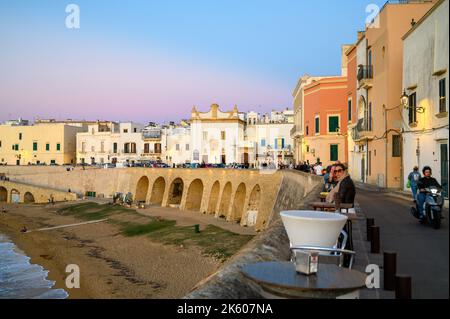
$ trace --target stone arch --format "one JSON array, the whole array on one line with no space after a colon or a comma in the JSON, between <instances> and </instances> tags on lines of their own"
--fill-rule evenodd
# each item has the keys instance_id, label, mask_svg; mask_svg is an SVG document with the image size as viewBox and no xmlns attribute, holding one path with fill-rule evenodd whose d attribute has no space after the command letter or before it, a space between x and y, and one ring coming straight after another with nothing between
<instances>
[{"instance_id":1,"label":"stone arch","mask_svg":"<svg viewBox=\"0 0 450 319\"><path fill-rule=\"evenodd\" d=\"M158 177L153 184L151 196L150 201L151 204L155 204L160 205L162 203L166 185L165 179L162 177Z\"/></svg>"},{"instance_id":2,"label":"stone arch","mask_svg":"<svg viewBox=\"0 0 450 319\"><path fill-rule=\"evenodd\" d=\"M5 187L0 186L0 202L7 202L8 195L7 190Z\"/></svg>"},{"instance_id":3,"label":"stone arch","mask_svg":"<svg viewBox=\"0 0 450 319\"><path fill-rule=\"evenodd\" d=\"M215 214L216 209L219 197L220 189L220 185L219 181L216 181L213 185L210 193L208 206L207 213L210 214Z\"/></svg>"},{"instance_id":4,"label":"stone arch","mask_svg":"<svg viewBox=\"0 0 450 319\"><path fill-rule=\"evenodd\" d=\"M169 189L169 196L168 198L167 205L179 205L181 204L182 194L183 196L184 183L182 179L181 178L177 178L172 181L172 182Z\"/></svg>"},{"instance_id":5,"label":"stone arch","mask_svg":"<svg viewBox=\"0 0 450 319\"><path fill-rule=\"evenodd\" d=\"M24 203L34 203L35 201L34 195L30 192L26 192L24 195Z\"/></svg>"},{"instance_id":6,"label":"stone arch","mask_svg":"<svg viewBox=\"0 0 450 319\"><path fill-rule=\"evenodd\" d=\"M231 182L228 182L224 187L221 198L220 203L218 214L219 217L226 217L227 215L228 210L230 206L231 199L231 195L232 187Z\"/></svg>"},{"instance_id":7,"label":"stone arch","mask_svg":"<svg viewBox=\"0 0 450 319\"><path fill-rule=\"evenodd\" d=\"M146 200L147 195L149 187L149 180L147 176L142 176L139 180L136 187L135 197L135 201L140 202L145 202Z\"/></svg>"},{"instance_id":8,"label":"stone arch","mask_svg":"<svg viewBox=\"0 0 450 319\"><path fill-rule=\"evenodd\" d=\"M201 207L203 192L204 187L202 181L199 179L194 179L196 180L192 181L187 191L187 193L185 207L186 210L199 211Z\"/></svg>"},{"instance_id":9,"label":"stone arch","mask_svg":"<svg viewBox=\"0 0 450 319\"><path fill-rule=\"evenodd\" d=\"M20 192L16 189L12 189L10 192L10 202L13 203L19 203L20 201Z\"/></svg>"},{"instance_id":10,"label":"stone arch","mask_svg":"<svg viewBox=\"0 0 450 319\"><path fill-rule=\"evenodd\" d=\"M244 183L240 183L235 193L233 204L231 212L231 216L230 221L235 222L240 222L242 218L243 214L245 200L246 194L246 187Z\"/></svg>"},{"instance_id":11,"label":"stone arch","mask_svg":"<svg viewBox=\"0 0 450 319\"><path fill-rule=\"evenodd\" d=\"M249 200L247 208L246 215L245 225L250 226L250 227L255 225L258 216L260 203L261 189L259 185L258 184L254 186L254 187L250 194Z\"/></svg>"}]
</instances>

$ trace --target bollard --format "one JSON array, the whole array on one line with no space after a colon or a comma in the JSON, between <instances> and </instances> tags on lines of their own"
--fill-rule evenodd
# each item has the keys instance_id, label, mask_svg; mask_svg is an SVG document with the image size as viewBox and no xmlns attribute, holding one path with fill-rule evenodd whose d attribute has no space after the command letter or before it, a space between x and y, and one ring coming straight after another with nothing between
<instances>
[{"instance_id":1,"label":"bollard","mask_svg":"<svg viewBox=\"0 0 450 319\"><path fill-rule=\"evenodd\" d=\"M366 221L366 229L367 237L367 241L371 241L371 239L370 234L371 236L370 227L371 227L375 225L374 220L374 218L367 218Z\"/></svg>"},{"instance_id":2,"label":"bollard","mask_svg":"<svg viewBox=\"0 0 450 319\"><path fill-rule=\"evenodd\" d=\"M374 254L379 254L380 252L380 228L377 226L372 226L370 227L371 239L371 253Z\"/></svg>"},{"instance_id":3,"label":"bollard","mask_svg":"<svg viewBox=\"0 0 450 319\"><path fill-rule=\"evenodd\" d=\"M395 289L395 279L397 264L397 254L394 252L386 252L388 251L384 252L383 262L384 278L384 289L388 291L394 291Z\"/></svg>"},{"instance_id":4,"label":"bollard","mask_svg":"<svg viewBox=\"0 0 450 319\"><path fill-rule=\"evenodd\" d=\"M395 298L398 299L411 299L412 297L412 280L410 276L404 275L397 275L395 278Z\"/></svg>"},{"instance_id":5,"label":"bollard","mask_svg":"<svg viewBox=\"0 0 450 319\"><path fill-rule=\"evenodd\" d=\"M197 225L194 225L195 233L200 233L200 231L199 224L195 224Z\"/></svg>"}]
</instances>

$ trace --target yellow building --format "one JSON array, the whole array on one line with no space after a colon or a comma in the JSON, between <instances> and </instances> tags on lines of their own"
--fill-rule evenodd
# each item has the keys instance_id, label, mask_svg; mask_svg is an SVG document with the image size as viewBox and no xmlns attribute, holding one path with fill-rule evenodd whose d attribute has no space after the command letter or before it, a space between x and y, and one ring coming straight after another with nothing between
<instances>
[{"instance_id":1,"label":"yellow building","mask_svg":"<svg viewBox=\"0 0 450 319\"><path fill-rule=\"evenodd\" d=\"M58 164L59 165L76 163L76 134L87 130L82 126L74 126L61 123L45 123L33 125L0 125L0 164L3 165Z\"/></svg>"}]
</instances>

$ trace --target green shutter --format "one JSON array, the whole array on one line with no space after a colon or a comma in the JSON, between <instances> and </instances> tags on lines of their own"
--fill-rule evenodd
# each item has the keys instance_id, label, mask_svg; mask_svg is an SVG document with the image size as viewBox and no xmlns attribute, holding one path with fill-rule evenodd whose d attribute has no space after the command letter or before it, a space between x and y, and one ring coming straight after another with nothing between
<instances>
[{"instance_id":1,"label":"green shutter","mask_svg":"<svg viewBox=\"0 0 450 319\"><path fill-rule=\"evenodd\" d=\"M329 133L337 133L337 131L339 127L339 117L337 116L330 116L329 119Z\"/></svg>"},{"instance_id":2,"label":"green shutter","mask_svg":"<svg viewBox=\"0 0 450 319\"><path fill-rule=\"evenodd\" d=\"M38 149L38 143L37 142L33 142L33 151L37 151Z\"/></svg>"},{"instance_id":3,"label":"green shutter","mask_svg":"<svg viewBox=\"0 0 450 319\"><path fill-rule=\"evenodd\" d=\"M46 151L49 151L50 149L50 144L47 143L46 146Z\"/></svg>"},{"instance_id":4,"label":"green shutter","mask_svg":"<svg viewBox=\"0 0 450 319\"><path fill-rule=\"evenodd\" d=\"M318 116L316 119L315 117L315 133L318 134L320 133L320 121Z\"/></svg>"},{"instance_id":5,"label":"green shutter","mask_svg":"<svg viewBox=\"0 0 450 319\"><path fill-rule=\"evenodd\" d=\"M330 161L337 161L338 159L338 145L330 145Z\"/></svg>"},{"instance_id":6,"label":"green shutter","mask_svg":"<svg viewBox=\"0 0 450 319\"><path fill-rule=\"evenodd\" d=\"M60 143L56 143L58 144L56 145L57 151L60 151Z\"/></svg>"}]
</instances>

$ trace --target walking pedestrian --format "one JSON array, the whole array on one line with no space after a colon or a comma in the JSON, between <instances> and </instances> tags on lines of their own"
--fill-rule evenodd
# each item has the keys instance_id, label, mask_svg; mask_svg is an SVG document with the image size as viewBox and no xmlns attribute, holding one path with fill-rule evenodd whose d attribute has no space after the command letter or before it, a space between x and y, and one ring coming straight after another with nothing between
<instances>
[{"instance_id":1,"label":"walking pedestrian","mask_svg":"<svg viewBox=\"0 0 450 319\"><path fill-rule=\"evenodd\" d=\"M414 170L408 175L408 180L407 187L411 189L413 197L413 201L416 202L417 198L418 183L421 178L421 175L419 171L419 168L420 167L416 166L412 169Z\"/></svg>"}]
</instances>

